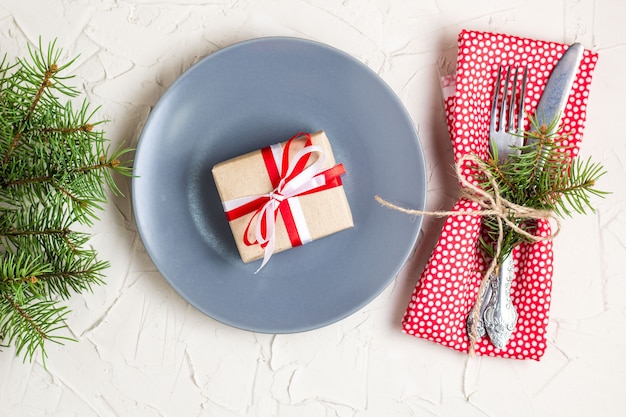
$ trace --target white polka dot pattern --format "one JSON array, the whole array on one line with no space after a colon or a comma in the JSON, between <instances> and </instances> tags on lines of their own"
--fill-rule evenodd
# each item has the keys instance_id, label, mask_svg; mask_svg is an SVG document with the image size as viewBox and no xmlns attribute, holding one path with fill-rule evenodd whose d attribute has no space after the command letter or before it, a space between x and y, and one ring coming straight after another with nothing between
<instances>
[{"instance_id":1,"label":"white polka dot pattern","mask_svg":"<svg viewBox=\"0 0 626 417\"><path fill-rule=\"evenodd\" d=\"M456 85L455 94L446 98L447 122L454 148L455 161L470 152L485 158L488 148L488 127L490 115L490 104L498 66L528 65L529 73L525 110L530 113L535 109L552 69L568 46L561 44L486 32L464 31L459 34ZM487 267L477 243L481 225L481 217L468 215L456 215L447 218L439 240L414 290L403 320L403 329L405 333L433 341L462 352L468 352L469 344L466 328L466 317L475 301L483 272ZM476 354L521 359L540 359L546 348L546 328L548 323L553 269L552 241L521 245L514 250L515 279L512 285L511 296L519 315L515 332L505 349L496 349L485 336L475 346ZM590 82L598 55L586 49L562 119L563 130L572 134L568 138L573 154L577 153L583 130ZM478 210L476 203L460 199L451 210ZM551 232L549 223L541 221L537 229L537 235L548 236Z\"/></svg>"}]
</instances>

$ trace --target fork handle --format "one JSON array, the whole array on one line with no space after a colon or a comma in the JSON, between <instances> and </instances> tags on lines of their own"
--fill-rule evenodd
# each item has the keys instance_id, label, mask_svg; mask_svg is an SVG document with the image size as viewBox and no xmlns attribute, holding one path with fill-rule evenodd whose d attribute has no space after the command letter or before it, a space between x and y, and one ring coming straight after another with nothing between
<instances>
[{"instance_id":1,"label":"fork handle","mask_svg":"<svg viewBox=\"0 0 626 417\"><path fill-rule=\"evenodd\" d=\"M492 288L492 293L482 316L486 332L494 346L499 349L503 349L507 344L515 328L518 316L517 312L512 302L510 294L514 273L513 255L510 253L503 258L498 268L498 273L492 276L491 282Z\"/></svg>"}]
</instances>

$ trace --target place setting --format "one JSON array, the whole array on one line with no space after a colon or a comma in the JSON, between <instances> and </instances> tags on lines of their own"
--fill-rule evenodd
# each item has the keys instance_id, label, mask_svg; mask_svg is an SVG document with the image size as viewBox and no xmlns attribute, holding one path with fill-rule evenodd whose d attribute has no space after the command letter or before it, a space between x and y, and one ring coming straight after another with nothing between
<instances>
[{"instance_id":1,"label":"place setting","mask_svg":"<svg viewBox=\"0 0 626 417\"><path fill-rule=\"evenodd\" d=\"M441 234L423 271L412 271L420 276L398 330L470 354L539 360L545 351L553 269L552 239L558 234L560 217L594 210L587 196L604 194L594 186L605 170L593 161L578 161L577 154L583 134L589 85L598 55L582 47L489 32L463 31L458 35L458 56L453 72L441 75L442 94L461 193L458 202L448 210L425 212L427 183L422 146L411 116L391 88L371 69L346 53L319 42L289 37L258 38L222 48L191 67L169 88L153 109L142 132L134 161L132 196L138 231L151 258L168 283L194 307L216 320L247 331L276 334L309 331L337 322L364 307L387 287L414 251L423 216L446 217Z\"/></svg>"}]
</instances>

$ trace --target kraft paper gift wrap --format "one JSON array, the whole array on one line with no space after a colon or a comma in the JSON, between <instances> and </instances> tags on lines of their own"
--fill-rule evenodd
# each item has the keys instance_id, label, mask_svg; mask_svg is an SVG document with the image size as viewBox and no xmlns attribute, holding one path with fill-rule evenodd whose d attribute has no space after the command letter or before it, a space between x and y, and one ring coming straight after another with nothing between
<instances>
[{"instance_id":1,"label":"kraft paper gift wrap","mask_svg":"<svg viewBox=\"0 0 626 417\"><path fill-rule=\"evenodd\" d=\"M275 245L272 253L277 253L322 237L353 227L353 219L347 198L339 176L336 176L337 184L288 199L290 208L286 225L283 210L276 210L275 237ZM212 172L221 200L225 202L249 196L256 196L271 193L275 188L268 172L268 162L260 149L214 165ZM236 244L242 260L247 263L264 257L265 249L259 244L246 244L244 236L248 231L249 240L254 241L254 231L257 220L254 211L229 221ZM321 148L324 161L320 169L330 171L337 166L330 143L324 131L319 131L309 135L305 134L292 138L288 151L288 158L290 162L306 146L308 139L310 145ZM320 153L312 153L302 168L308 168L318 160ZM297 211L304 219L304 225L296 227L291 217L298 217ZM276 145L284 150L289 140ZM279 171L281 170L281 161L275 161Z\"/></svg>"}]
</instances>

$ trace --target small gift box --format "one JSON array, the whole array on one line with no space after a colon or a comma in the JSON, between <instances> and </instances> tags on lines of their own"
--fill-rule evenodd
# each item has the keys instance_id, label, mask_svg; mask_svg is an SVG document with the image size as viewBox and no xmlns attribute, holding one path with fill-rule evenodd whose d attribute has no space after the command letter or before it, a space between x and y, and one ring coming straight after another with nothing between
<instances>
[{"instance_id":1,"label":"small gift box","mask_svg":"<svg viewBox=\"0 0 626 417\"><path fill-rule=\"evenodd\" d=\"M263 258L262 268L273 254L317 239L353 227L352 215L340 176L346 172L342 164L336 164L330 144L324 130L310 134L299 134L284 142L242 155L215 165L212 170L213 176L241 258L246 263Z\"/></svg>"}]
</instances>

